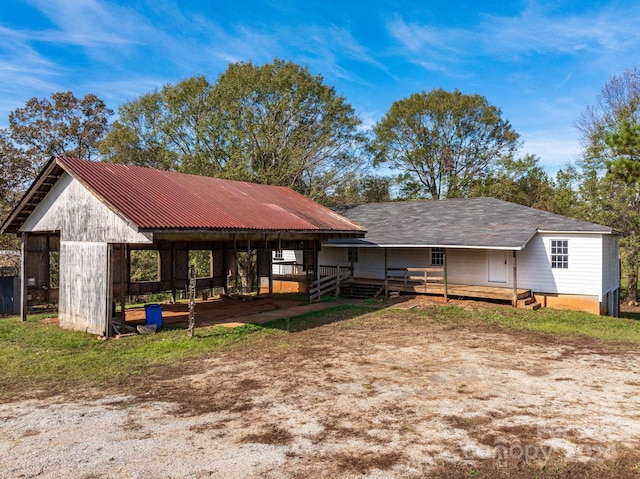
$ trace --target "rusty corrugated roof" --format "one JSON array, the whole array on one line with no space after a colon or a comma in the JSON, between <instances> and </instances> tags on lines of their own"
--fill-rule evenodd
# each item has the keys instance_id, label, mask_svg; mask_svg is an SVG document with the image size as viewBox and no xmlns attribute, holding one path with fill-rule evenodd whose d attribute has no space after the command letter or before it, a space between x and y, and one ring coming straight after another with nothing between
<instances>
[{"instance_id":1,"label":"rusty corrugated roof","mask_svg":"<svg viewBox=\"0 0 640 479\"><path fill-rule=\"evenodd\" d=\"M351 232L366 232L365 228L304 196L286 187L264 185L185 174L119 164L105 163L56 156L55 162L99 197L112 209L132 222L141 230L208 229Z\"/></svg>"}]
</instances>

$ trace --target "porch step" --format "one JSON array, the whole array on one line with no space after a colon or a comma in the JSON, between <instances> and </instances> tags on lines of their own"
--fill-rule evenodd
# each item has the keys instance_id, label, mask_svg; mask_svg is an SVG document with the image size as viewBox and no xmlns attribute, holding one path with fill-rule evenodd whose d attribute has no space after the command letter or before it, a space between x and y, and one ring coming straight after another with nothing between
<instances>
[{"instance_id":1,"label":"porch step","mask_svg":"<svg viewBox=\"0 0 640 479\"><path fill-rule=\"evenodd\" d=\"M541 304L537 302L533 296L531 296L525 299L519 300L518 301L518 307L529 309L536 310L541 308Z\"/></svg>"},{"instance_id":2,"label":"porch step","mask_svg":"<svg viewBox=\"0 0 640 479\"><path fill-rule=\"evenodd\" d=\"M340 290L340 296L345 298L360 299L376 298L380 295L384 288L377 285L353 283L346 283L341 285Z\"/></svg>"}]
</instances>

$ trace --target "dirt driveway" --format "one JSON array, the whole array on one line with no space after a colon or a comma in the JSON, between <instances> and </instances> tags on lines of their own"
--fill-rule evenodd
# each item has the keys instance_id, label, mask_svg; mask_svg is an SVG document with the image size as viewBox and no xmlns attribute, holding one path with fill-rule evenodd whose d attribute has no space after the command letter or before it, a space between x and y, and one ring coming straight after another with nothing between
<instances>
[{"instance_id":1,"label":"dirt driveway","mask_svg":"<svg viewBox=\"0 0 640 479\"><path fill-rule=\"evenodd\" d=\"M288 335L286 343L254 345L217 355L169 374L160 371L129 391L96 392L102 398L72 399L61 397L0 405L0 477L79 478L208 478L423 477L441 464L470 465L482 459L498 467L513 462L541 465L548 458L563 457L562 462L613 460L640 446L640 361L634 349L607 350L590 340L562 340L549 336L476 328L443 326L418 309L410 311L389 310Z\"/></svg>"}]
</instances>

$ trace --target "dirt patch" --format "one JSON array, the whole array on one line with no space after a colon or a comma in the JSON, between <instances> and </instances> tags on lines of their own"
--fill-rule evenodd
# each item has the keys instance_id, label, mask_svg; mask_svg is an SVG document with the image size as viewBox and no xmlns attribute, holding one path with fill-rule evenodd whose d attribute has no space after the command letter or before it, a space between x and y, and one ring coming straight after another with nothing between
<instances>
[{"instance_id":1,"label":"dirt patch","mask_svg":"<svg viewBox=\"0 0 640 479\"><path fill-rule=\"evenodd\" d=\"M249 343L182 367L159 369L142 382L101 394L102 399L72 400L65 396L0 405L0 471L6 471L6 477L207 477L325 478L342 477L530 477L544 471L544 477L638 477L640 457L635 451L640 445L640 360L635 349L611 350L596 341L478 327L449 327L429 318L432 305L421 301L405 311L388 310L289 334L286 348L271 348L261 343Z\"/></svg>"}]
</instances>

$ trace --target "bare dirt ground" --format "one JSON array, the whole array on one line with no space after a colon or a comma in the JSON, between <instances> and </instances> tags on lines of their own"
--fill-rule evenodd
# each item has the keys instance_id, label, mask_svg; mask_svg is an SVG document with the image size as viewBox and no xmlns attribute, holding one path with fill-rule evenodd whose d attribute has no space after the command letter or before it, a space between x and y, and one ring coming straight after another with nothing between
<instances>
[{"instance_id":1,"label":"bare dirt ground","mask_svg":"<svg viewBox=\"0 0 640 479\"><path fill-rule=\"evenodd\" d=\"M63 397L0 404L0 477L77 478L238 478L429 477L433 469L448 464L466 467L464 478L473 475L477 461L490 461L496 469L513 461L542 467L548 458L583 464L615 460L640 446L640 362L637 349L626 346L604 348L595 341L479 328L452 328L428 319L429 300L415 300L416 309L409 311L390 310L384 316L370 315L290 334L285 342L240 348L170 370L159 370L131 390L95 392L83 399Z\"/></svg>"}]
</instances>

